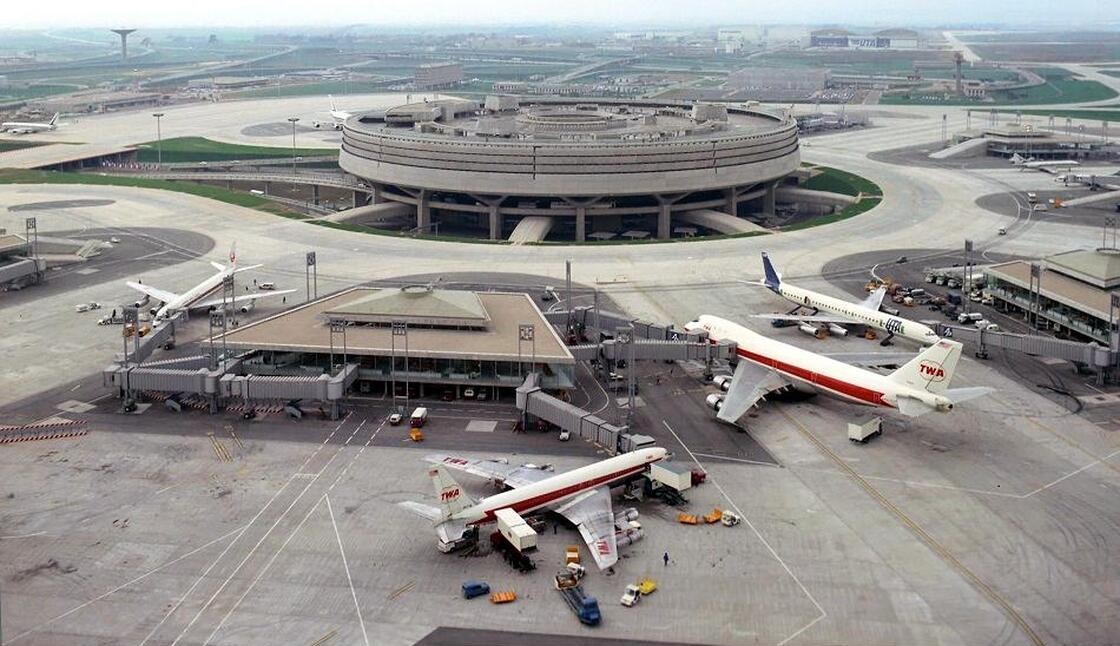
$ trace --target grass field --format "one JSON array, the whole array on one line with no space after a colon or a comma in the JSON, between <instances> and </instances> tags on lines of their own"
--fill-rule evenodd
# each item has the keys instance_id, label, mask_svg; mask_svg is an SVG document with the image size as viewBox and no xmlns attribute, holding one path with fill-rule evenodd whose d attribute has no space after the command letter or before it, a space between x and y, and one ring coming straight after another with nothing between
<instances>
[{"instance_id":1,"label":"grass field","mask_svg":"<svg viewBox=\"0 0 1120 646\"><path fill-rule=\"evenodd\" d=\"M867 197L854 204L850 205L835 213L814 218L800 222L783 228L782 231L791 231L829 224L853 217L870 210L881 202L881 197Z\"/></svg>"},{"instance_id":2,"label":"grass field","mask_svg":"<svg viewBox=\"0 0 1120 646\"><path fill-rule=\"evenodd\" d=\"M818 166L814 169L821 171L802 185L803 188L836 193L852 196L857 196L861 194L868 196L881 196L882 192L880 187L866 178L831 167Z\"/></svg>"},{"instance_id":3,"label":"grass field","mask_svg":"<svg viewBox=\"0 0 1120 646\"><path fill-rule=\"evenodd\" d=\"M253 194L241 193L220 188L192 183L117 176L47 171L0 169L0 184L72 184L126 186L166 190L190 194L227 203L296 219L305 219L303 215L289 210L275 203Z\"/></svg>"},{"instance_id":4,"label":"grass field","mask_svg":"<svg viewBox=\"0 0 1120 646\"><path fill-rule=\"evenodd\" d=\"M798 230L837 222L863 213L878 205L882 198L882 190L878 185L865 178L836 168L818 166L814 169L821 171L802 185L803 188L837 193L853 196L864 196L859 201L831 214L818 217L796 223L781 229L785 231Z\"/></svg>"},{"instance_id":5,"label":"grass field","mask_svg":"<svg viewBox=\"0 0 1120 646\"><path fill-rule=\"evenodd\" d=\"M1093 81L1076 79L1067 70L1052 68L1038 68L1031 70L1046 79L1046 84L1020 90L1002 91L992 93L993 103L988 103L960 98L955 96L935 95L889 95L882 98L881 103L890 105L921 104L950 105L1036 105L1098 101L1117 97L1117 93L1103 84Z\"/></svg>"},{"instance_id":6,"label":"grass field","mask_svg":"<svg viewBox=\"0 0 1120 646\"><path fill-rule=\"evenodd\" d=\"M291 156L293 150L289 147L274 147L241 145L218 142L199 137L183 137L162 140L162 162L167 163L256 159L267 159ZM138 146L138 161L145 163L153 163L157 161L157 142L151 141ZM338 148L296 148L295 155L304 157L337 156Z\"/></svg>"},{"instance_id":7,"label":"grass field","mask_svg":"<svg viewBox=\"0 0 1120 646\"><path fill-rule=\"evenodd\" d=\"M43 143L24 141L0 140L0 152L4 152L34 147L44 145Z\"/></svg>"}]
</instances>

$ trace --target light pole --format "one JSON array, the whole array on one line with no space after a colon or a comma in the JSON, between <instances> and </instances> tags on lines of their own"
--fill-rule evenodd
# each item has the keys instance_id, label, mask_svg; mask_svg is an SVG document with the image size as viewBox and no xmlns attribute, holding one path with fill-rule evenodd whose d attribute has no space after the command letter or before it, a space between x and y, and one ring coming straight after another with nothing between
<instances>
[{"instance_id":1,"label":"light pole","mask_svg":"<svg viewBox=\"0 0 1120 646\"><path fill-rule=\"evenodd\" d=\"M294 175L296 172L296 124L300 119L295 117L291 117L287 119L292 125L292 171Z\"/></svg>"},{"instance_id":2,"label":"light pole","mask_svg":"<svg viewBox=\"0 0 1120 646\"><path fill-rule=\"evenodd\" d=\"M161 112L157 112L152 115L156 119L157 127L157 169L162 170L162 148L161 125L161 119L165 114Z\"/></svg>"}]
</instances>

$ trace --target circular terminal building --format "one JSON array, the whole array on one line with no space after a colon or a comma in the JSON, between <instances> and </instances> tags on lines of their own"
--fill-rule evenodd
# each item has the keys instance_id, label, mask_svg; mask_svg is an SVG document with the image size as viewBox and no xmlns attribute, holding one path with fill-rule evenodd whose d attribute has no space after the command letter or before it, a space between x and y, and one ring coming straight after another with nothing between
<instances>
[{"instance_id":1,"label":"circular terminal building","mask_svg":"<svg viewBox=\"0 0 1120 646\"><path fill-rule=\"evenodd\" d=\"M546 239L606 239L620 234L629 237L688 235L700 230L727 233L759 229L739 216L749 213L773 213L776 184L800 166L796 120L752 106L636 101L541 99L526 105L513 96L490 96L483 102L453 99L403 105L381 112L355 115L344 123L340 166L371 184L372 212L415 219L416 230L463 233L525 241Z\"/></svg>"}]
</instances>

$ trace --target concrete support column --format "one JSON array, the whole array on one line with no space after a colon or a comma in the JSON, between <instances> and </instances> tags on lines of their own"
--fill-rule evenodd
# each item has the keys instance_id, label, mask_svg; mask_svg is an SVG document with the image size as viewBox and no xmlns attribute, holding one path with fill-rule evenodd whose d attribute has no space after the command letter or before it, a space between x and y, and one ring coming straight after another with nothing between
<instances>
[{"instance_id":1,"label":"concrete support column","mask_svg":"<svg viewBox=\"0 0 1120 646\"><path fill-rule=\"evenodd\" d=\"M354 190L353 195L352 203L355 208L364 205L368 194L364 191Z\"/></svg>"},{"instance_id":2,"label":"concrete support column","mask_svg":"<svg viewBox=\"0 0 1120 646\"><path fill-rule=\"evenodd\" d=\"M671 204L663 201L659 206L657 233L658 239L669 239L671 236Z\"/></svg>"},{"instance_id":3,"label":"concrete support column","mask_svg":"<svg viewBox=\"0 0 1120 646\"><path fill-rule=\"evenodd\" d=\"M494 240L498 240L502 238L502 213L498 204L491 204L489 207L489 239Z\"/></svg>"},{"instance_id":4,"label":"concrete support column","mask_svg":"<svg viewBox=\"0 0 1120 646\"><path fill-rule=\"evenodd\" d=\"M320 203L320 187L316 184L312 184L312 201L314 205L318 206Z\"/></svg>"},{"instance_id":5,"label":"concrete support column","mask_svg":"<svg viewBox=\"0 0 1120 646\"><path fill-rule=\"evenodd\" d=\"M381 187L377 185L372 185L371 190L369 193L370 197L370 204L378 204L384 202L383 192Z\"/></svg>"},{"instance_id":6,"label":"concrete support column","mask_svg":"<svg viewBox=\"0 0 1120 646\"><path fill-rule=\"evenodd\" d=\"M267 181L264 184L264 194L266 195L270 195L271 193L270 188L271 190L271 183Z\"/></svg>"},{"instance_id":7,"label":"concrete support column","mask_svg":"<svg viewBox=\"0 0 1120 646\"><path fill-rule=\"evenodd\" d=\"M576 211L576 221L575 238L577 242L582 242L586 240L586 218L587 210L586 206L577 206Z\"/></svg>"},{"instance_id":8,"label":"concrete support column","mask_svg":"<svg viewBox=\"0 0 1120 646\"><path fill-rule=\"evenodd\" d=\"M737 216L737 204L736 191L735 186L724 190L724 192L726 201L725 210L724 212L732 216Z\"/></svg>"},{"instance_id":9,"label":"concrete support column","mask_svg":"<svg viewBox=\"0 0 1120 646\"><path fill-rule=\"evenodd\" d=\"M777 181L768 185L765 193L763 197L763 203L762 212L773 215L776 210L776 190L778 186Z\"/></svg>"},{"instance_id":10,"label":"concrete support column","mask_svg":"<svg viewBox=\"0 0 1120 646\"><path fill-rule=\"evenodd\" d=\"M431 211L429 202L430 194L428 190L421 190L417 197L417 228L419 232L426 232L430 229L431 223Z\"/></svg>"},{"instance_id":11,"label":"concrete support column","mask_svg":"<svg viewBox=\"0 0 1120 646\"><path fill-rule=\"evenodd\" d=\"M227 179L226 184L226 190L228 190L232 191L233 190L232 181Z\"/></svg>"}]
</instances>

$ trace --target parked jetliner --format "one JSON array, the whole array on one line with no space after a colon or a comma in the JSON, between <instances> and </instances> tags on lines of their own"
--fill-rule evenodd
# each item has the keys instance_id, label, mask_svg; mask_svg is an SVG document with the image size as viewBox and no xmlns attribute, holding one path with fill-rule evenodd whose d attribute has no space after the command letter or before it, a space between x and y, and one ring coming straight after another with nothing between
<instances>
[{"instance_id":1,"label":"parked jetliner","mask_svg":"<svg viewBox=\"0 0 1120 646\"><path fill-rule=\"evenodd\" d=\"M937 333L926 325L887 314L879 310L886 290L880 287L861 303L857 304L794 286L781 280L780 274L776 271L767 255L764 251L762 257L765 278L760 283L798 306L786 314L753 315L757 318L834 325L867 325L886 332L888 336L881 344L886 345L896 335L927 345L935 343L939 340ZM812 308L811 315L795 315L800 308ZM827 312L829 316L818 316L819 311Z\"/></svg>"},{"instance_id":2,"label":"parked jetliner","mask_svg":"<svg viewBox=\"0 0 1120 646\"><path fill-rule=\"evenodd\" d=\"M337 109L332 96L328 94L330 108L329 113L333 121L314 121L312 125L316 128L331 128L337 130L341 130L345 120L352 116L353 113Z\"/></svg>"},{"instance_id":3,"label":"parked jetliner","mask_svg":"<svg viewBox=\"0 0 1120 646\"><path fill-rule=\"evenodd\" d=\"M866 370L825 355L812 352L765 337L738 324L710 315L703 315L683 326L690 332L706 332L711 342L728 341L736 343L739 360L726 395L722 399L709 399L709 404L716 408L718 419L733 423L771 392L792 388L825 394L857 404L896 409L906 416L916 417L931 412L950 412L955 404L991 393L991 387L948 389L961 353L961 343L948 340L940 340L888 375Z\"/></svg>"},{"instance_id":4,"label":"parked jetliner","mask_svg":"<svg viewBox=\"0 0 1120 646\"><path fill-rule=\"evenodd\" d=\"M56 129L58 125L59 113L56 112L48 122L8 122L0 123L0 131L4 131L12 134L26 134L45 131L52 131Z\"/></svg>"},{"instance_id":5,"label":"parked jetliner","mask_svg":"<svg viewBox=\"0 0 1120 646\"><path fill-rule=\"evenodd\" d=\"M149 310L154 317L154 323L158 323L180 311L195 309L211 309L220 307L224 304L221 298L202 300L221 286L225 278L234 274L261 267L263 265L255 265L237 268L235 248L231 248L229 257L231 265L227 266L214 262L210 263L219 271L182 294L178 294L149 286L139 282L128 281L126 285L163 304ZM238 308L243 312L251 310L257 299L285 295L296 290L277 291L259 292L237 295L226 303ZM140 308L146 301L139 301L134 304Z\"/></svg>"},{"instance_id":6,"label":"parked jetliner","mask_svg":"<svg viewBox=\"0 0 1120 646\"><path fill-rule=\"evenodd\" d=\"M1081 165L1077 160L1035 160L1033 157L1029 158L1024 158L1016 153L1009 160L1011 165L1020 167L1020 170L1029 169L1052 173L1058 170L1071 170L1072 168Z\"/></svg>"},{"instance_id":7,"label":"parked jetliner","mask_svg":"<svg viewBox=\"0 0 1120 646\"><path fill-rule=\"evenodd\" d=\"M496 521L496 511L509 509L521 515L547 508L564 516L578 528L599 568L606 569L618 561L616 530L610 491L611 485L641 473L653 463L667 458L666 448L647 447L557 475L549 475L537 468L515 467L493 460L478 460L445 455L428 455L425 460L436 465L427 471L434 485L439 507L408 501L397 504L434 522L440 551L449 552L477 539L476 526ZM459 485L447 472L447 467L501 482L511 489L476 502L467 496Z\"/></svg>"}]
</instances>

